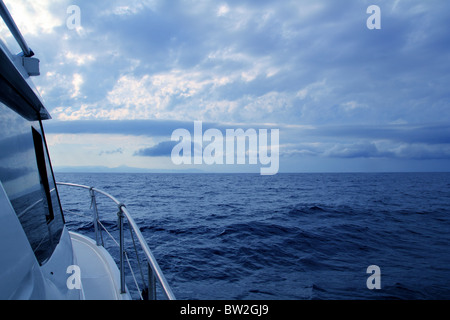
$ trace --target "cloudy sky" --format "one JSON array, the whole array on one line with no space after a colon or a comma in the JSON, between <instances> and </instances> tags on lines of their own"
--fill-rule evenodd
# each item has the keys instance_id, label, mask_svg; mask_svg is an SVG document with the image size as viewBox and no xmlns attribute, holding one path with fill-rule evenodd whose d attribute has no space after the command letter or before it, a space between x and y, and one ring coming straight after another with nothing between
<instances>
[{"instance_id":1,"label":"cloudy sky","mask_svg":"<svg viewBox=\"0 0 450 320\"><path fill-rule=\"evenodd\" d=\"M4 0L41 64L41 76L33 79L53 119L44 124L54 167L128 167L148 169L198 169L208 171L257 171L259 166L175 166L170 159L171 133L178 128L193 130L194 121L202 121L205 128L216 128L224 132L228 128L280 129L280 172L381 171L450 171L450 2L445 0L344 0L260 0L256 1L168 0ZM381 29L367 29L367 9L372 4L381 8ZM66 21L72 17L67 10L72 4L80 7L81 25L77 28L69 28ZM1 35L9 45L12 41L2 26Z\"/></svg>"}]
</instances>

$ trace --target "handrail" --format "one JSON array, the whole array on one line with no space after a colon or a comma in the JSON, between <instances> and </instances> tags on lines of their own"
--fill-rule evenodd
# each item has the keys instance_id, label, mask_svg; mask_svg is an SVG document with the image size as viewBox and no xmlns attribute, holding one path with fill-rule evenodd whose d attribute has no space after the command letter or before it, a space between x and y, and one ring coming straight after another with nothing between
<instances>
[{"instance_id":1,"label":"handrail","mask_svg":"<svg viewBox=\"0 0 450 320\"><path fill-rule=\"evenodd\" d=\"M124 216L127 218L129 224L135 233L146 257L147 261L153 272L153 274L157 279L161 286L166 296L170 300L174 300L176 299L168 283L147 243L135 221L134 220L124 204L119 201L113 196L102 190L91 187L88 186L70 183L57 182L56 184L65 186L81 188L85 189L102 194L110 199L118 206L119 212L119 223L122 219L120 218ZM123 286L124 281L123 272L123 261L121 261L121 282ZM123 248L121 248L121 259L123 254ZM123 229L123 224L121 223L120 229ZM123 239L119 242L123 245ZM123 234L121 231L121 238Z\"/></svg>"},{"instance_id":2,"label":"handrail","mask_svg":"<svg viewBox=\"0 0 450 320\"><path fill-rule=\"evenodd\" d=\"M34 54L26 42L21 33L10 14L6 6L3 2L3 0L0 0L0 14L8 28L18 43L22 50L25 57L32 57Z\"/></svg>"}]
</instances>

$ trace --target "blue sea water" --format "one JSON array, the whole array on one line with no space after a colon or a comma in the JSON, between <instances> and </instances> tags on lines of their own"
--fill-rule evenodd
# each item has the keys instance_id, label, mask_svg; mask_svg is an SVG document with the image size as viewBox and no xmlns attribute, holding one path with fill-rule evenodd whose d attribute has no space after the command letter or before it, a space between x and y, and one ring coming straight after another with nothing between
<instances>
[{"instance_id":1,"label":"blue sea water","mask_svg":"<svg viewBox=\"0 0 450 320\"><path fill-rule=\"evenodd\" d=\"M102 189L124 202L140 227L175 294L178 299L286 300L309 299L450 299L450 173L399 173L279 174L273 177L250 174L78 174L56 173L57 180L87 185ZM78 212L89 211L89 196L88 191L59 187L63 209ZM372 265L379 266L381 289L369 290L366 283L371 274L367 273L367 268ZM93 232L88 219L85 223L66 212L69 226L79 232ZM105 223L115 224L115 209L106 207L101 202L99 207L110 211Z\"/></svg>"}]
</instances>

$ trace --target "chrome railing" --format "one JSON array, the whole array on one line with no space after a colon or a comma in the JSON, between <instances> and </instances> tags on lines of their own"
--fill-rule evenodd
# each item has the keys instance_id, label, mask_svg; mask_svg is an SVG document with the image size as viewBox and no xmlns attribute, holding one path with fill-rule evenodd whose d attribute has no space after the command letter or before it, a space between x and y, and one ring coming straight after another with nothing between
<instances>
[{"instance_id":1,"label":"chrome railing","mask_svg":"<svg viewBox=\"0 0 450 320\"><path fill-rule=\"evenodd\" d=\"M0 14L11 33L14 37L21 48L25 57L32 57L34 54L26 42L21 33L10 14L6 6L2 0L0 0Z\"/></svg>"},{"instance_id":2,"label":"chrome railing","mask_svg":"<svg viewBox=\"0 0 450 320\"><path fill-rule=\"evenodd\" d=\"M148 267L148 286L146 289L147 293L146 295L139 294L143 300L145 295L149 300L156 300L156 281L159 283L167 299L172 300L176 299L168 283L148 245L139 228L124 204L118 201L116 198L102 190L87 186L69 183L58 182L57 185L62 186L81 188L89 190L91 198L91 206L93 210L93 223L95 232L96 244L103 247L103 240L101 228L105 230L119 247L119 253L120 285L122 294L126 292L125 269L125 260L128 260L128 265L132 271L124 245L125 234L124 229L124 219L127 219L134 248L136 250L133 232L136 236L140 244L142 250L146 258ZM111 200L117 205L118 211L119 242L117 242L100 221L99 216L96 197L96 193L102 194ZM138 284L135 279L136 286ZM143 278L142 269L141 274ZM139 265L139 257L138 262Z\"/></svg>"}]
</instances>

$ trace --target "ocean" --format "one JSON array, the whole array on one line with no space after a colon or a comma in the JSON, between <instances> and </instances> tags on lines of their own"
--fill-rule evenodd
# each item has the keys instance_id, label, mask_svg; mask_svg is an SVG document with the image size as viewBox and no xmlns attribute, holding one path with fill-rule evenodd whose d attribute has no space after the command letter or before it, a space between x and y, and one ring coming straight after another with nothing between
<instances>
[{"instance_id":1,"label":"ocean","mask_svg":"<svg viewBox=\"0 0 450 320\"><path fill-rule=\"evenodd\" d=\"M57 181L87 185L102 189L125 203L140 228L177 298L181 300L260 300L423 299L450 299L450 173L404 173L280 174L273 176L262 176L255 174L170 174L56 173ZM93 228L90 223L90 200L88 191L60 186L59 192L66 220L70 229L93 236ZM99 195L99 209L106 225L115 228L117 208L103 203ZM127 277L127 286L133 286L132 277ZM85 220L74 213L88 213ZM379 270L372 274L370 266L377 266Z\"/></svg>"}]
</instances>

